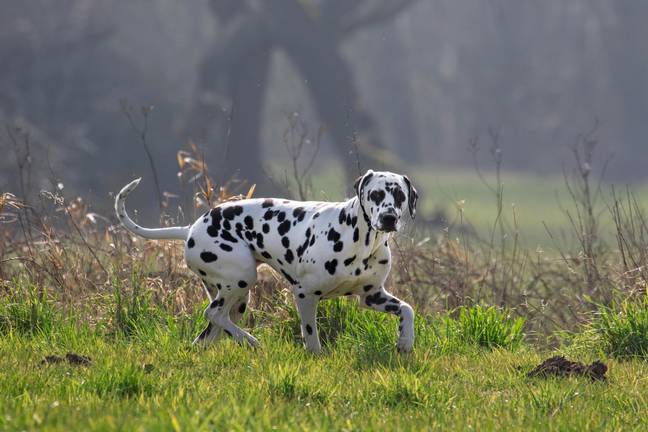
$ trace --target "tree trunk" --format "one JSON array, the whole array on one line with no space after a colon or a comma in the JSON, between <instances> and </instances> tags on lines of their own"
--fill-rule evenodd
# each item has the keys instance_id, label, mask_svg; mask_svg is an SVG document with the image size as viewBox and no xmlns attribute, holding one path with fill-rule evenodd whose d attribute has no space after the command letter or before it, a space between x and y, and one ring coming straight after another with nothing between
<instances>
[{"instance_id":1,"label":"tree trunk","mask_svg":"<svg viewBox=\"0 0 648 432\"><path fill-rule=\"evenodd\" d=\"M358 158L362 169L385 167L378 150L384 147L371 117L362 107L354 83L350 66L338 51L337 38L330 34L316 21L310 18L298 1L275 0L270 2L265 15L269 17L268 26L276 43L284 49L303 77L312 96L314 104L325 126L331 135L333 143L342 161L348 176L352 178L358 173Z\"/></svg>"}]
</instances>

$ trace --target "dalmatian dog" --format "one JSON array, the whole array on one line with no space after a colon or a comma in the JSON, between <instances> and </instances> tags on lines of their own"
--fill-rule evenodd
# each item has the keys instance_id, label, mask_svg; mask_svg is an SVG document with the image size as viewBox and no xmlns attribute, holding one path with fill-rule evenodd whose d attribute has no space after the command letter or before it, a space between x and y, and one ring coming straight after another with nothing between
<instances>
[{"instance_id":1,"label":"dalmatian dog","mask_svg":"<svg viewBox=\"0 0 648 432\"><path fill-rule=\"evenodd\" d=\"M124 227L133 233L148 239L176 239L184 241L186 263L202 280L211 302L204 312L209 324L193 343L209 345L225 334L239 342L259 346L258 340L237 325L247 306L250 288L255 285L258 265L264 262L283 275L291 285L301 322L301 332L306 350L316 353L322 352L316 321L319 300L346 295L358 296L362 307L397 315L400 320L397 348L402 352L411 352L414 339L414 313L411 306L387 292L384 285L391 267L389 237L403 227L403 216L407 210L414 219L418 193L407 176L369 170L355 181L355 196L343 202L304 202L272 198L262 199L247 199L222 203L206 213L190 226L152 229L141 227L132 221L125 210L125 198L140 183L138 179L125 186L116 197L115 206L117 215Z\"/></svg>"}]
</instances>

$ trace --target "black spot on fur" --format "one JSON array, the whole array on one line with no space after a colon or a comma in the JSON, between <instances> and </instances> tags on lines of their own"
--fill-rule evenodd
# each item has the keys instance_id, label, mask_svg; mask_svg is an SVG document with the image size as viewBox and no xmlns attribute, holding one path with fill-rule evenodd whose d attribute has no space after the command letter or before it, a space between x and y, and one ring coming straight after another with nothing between
<instances>
[{"instance_id":1,"label":"black spot on fur","mask_svg":"<svg viewBox=\"0 0 648 432\"><path fill-rule=\"evenodd\" d=\"M205 251L200 254L200 258L205 262L208 263L216 261L218 257L214 253L207 251Z\"/></svg>"},{"instance_id":2,"label":"black spot on fur","mask_svg":"<svg viewBox=\"0 0 648 432\"><path fill-rule=\"evenodd\" d=\"M341 226L345 221L346 219L346 212L344 208L340 211L338 218L338 221Z\"/></svg>"},{"instance_id":3,"label":"black spot on fur","mask_svg":"<svg viewBox=\"0 0 648 432\"><path fill-rule=\"evenodd\" d=\"M256 239L257 247L261 249L265 248L264 247L264 239L263 234L259 233L257 233Z\"/></svg>"},{"instance_id":4,"label":"black spot on fur","mask_svg":"<svg viewBox=\"0 0 648 432\"><path fill-rule=\"evenodd\" d=\"M243 314L245 311L247 306L246 303L242 303L239 307L238 312L239 310L239 313Z\"/></svg>"},{"instance_id":5,"label":"black spot on fur","mask_svg":"<svg viewBox=\"0 0 648 432\"><path fill-rule=\"evenodd\" d=\"M317 212L313 215L313 219L317 219L320 215L320 214L321 213Z\"/></svg>"},{"instance_id":6,"label":"black spot on fur","mask_svg":"<svg viewBox=\"0 0 648 432\"><path fill-rule=\"evenodd\" d=\"M289 231L291 226L290 224L290 220L284 220L278 227L278 231L279 235L283 236L284 235Z\"/></svg>"},{"instance_id":7,"label":"black spot on fur","mask_svg":"<svg viewBox=\"0 0 648 432\"><path fill-rule=\"evenodd\" d=\"M288 248L290 245L290 241L288 237L284 236L281 241L284 248Z\"/></svg>"},{"instance_id":8,"label":"black spot on fur","mask_svg":"<svg viewBox=\"0 0 648 432\"><path fill-rule=\"evenodd\" d=\"M253 222L253 218L249 215L247 215L244 219L244 224L245 222L246 229L250 230L253 229L254 224Z\"/></svg>"},{"instance_id":9,"label":"black spot on fur","mask_svg":"<svg viewBox=\"0 0 648 432\"><path fill-rule=\"evenodd\" d=\"M264 213L263 218L265 220L271 220L273 218L274 214L273 210L268 210Z\"/></svg>"},{"instance_id":10,"label":"black spot on fur","mask_svg":"<svg viewBox=\"0 0 648 432\"><path fill-rule=\"evenodd\" d=\"M270 255L267 251L263 251L261 255L265 258L267 259L271 259L272 258L271 253Z\"/></svg>"},{"instance_id":11,"label":"black spot on fur","mask_svg":"<svg viewBox=\"0 0 648 432\"><path fill-rule=\"evenodd\" d=\"M263 202L261 207L264 208L268 208L273 206L274 204L273 200L271 199L265 199Z\"/></svg>"},{"instance_id":12,"label":"black spot on fur","mask_svg":"<svg viewBox=\"0 0 648 432\"><path fill-rule=\"evenodd\" d=\"M306 212L303 207L298 207L293 210L293 217L298 218L296 219L300 222L303 221L304 218L306 214Z\"/></svg>"},{"instance_id":13,"label":"black spot on fur","mask_svg":"<svg viewBox=\"0 0 648 432\"><path fill-rule=\"evenodd\" d=\"M300 293L299 292L298 297L304 299L302 298L306 298L305 297L304 293Z\"/></svg>"},{"instance_id":14,"label":"black spot on fur","mask_svg":"<svg viewBox=\"0 0 648 432\"><path fill-rule=\"evenodd\" d=\"M378 263L384 265L388 263L389 261L388 259L384 259L379 261L378 262Z\"/></svg>"},{"instance_id":15,"label":"black spot on fur","mask_svg":"<svg viewBox=\"0 0 648 432\"><path fill-rule=\"evenodd\" d=\"M340 239L340 234L333 228L331 228L328 233L327 238L329 241L336 242Z\"/></svg>"},{"instance_id":16,"label":"black spot on fur","mask_svg":"<svg viewBox=\"0 0 648 432\"><path fill-rule=\"evenodd\" d=\"M359 229L357 226L354 231L353 238L354 243L359 241Z\"/></svg>"},{"instance_id":17,"label":"black spot on fur","mask_svg":"<svg viewBox=\"0 0 648 432\"><path fill-rule=\"evenodd\" d=\"M288 249L285 254L284 257L286 261L286 262L290 264L294 259L294 255L292 251L293 250Z\"/></svg>"},{"instance_id":18,"label":"black spot on fur","mask_svg":"<svg viewBox=\"0 0 648 432\"><path fill-rule=\"evenodd\" d=\"M223 250L229 252L233 250L232 246L228 244L224 243L222 243L218 246Z\"/></svg>"},{"instance_id":19,"label":"black spot on fur","mask_svg":"<svg viewBox=\"0 0 648 432\"><path fill-rule=\"evenodd\" d=\"M224 240L234 243L236 243L239 241L234 237L233 237L229 231L223 231L221 234L221 238Z\"/></svg>"},{"instance_id":20,"label":"black spot on fur","mask_svg":"<svg viewBox=\"0 0 648 432\"><path fill-rule=\"evenodd\" d=\"M384 304L387 300L386 298L381 296L381 292L379 291L375 293L366 297L365 302L367 306L378 305Z\"/></svg>"},{"instance_id":21,"label":"black spot on fur","mask_svg":"<svg viewBox=\"0 0 648 432\"><path fill-rule=\"evenodd\" d=\"M348 266L355 261L356 257L356 255L353 256L348 258L344 260L344 265L347 266Z\"/></svg>"},{"instance_id":22,"label":"black spot on fur","mask_svg":"<svg viewBox=\"0 0 648 432\"><path fill-rule=\"evenodd\" d=\"M201 269L198 270L198 271L201 276L206 276L207 274L206 272Z\"/></svg>"},{"instance_id":23,"label":"black spot on fur","mask_svg":"<svg viewBox=\"0 0 648 432\"><path fill-rule=\"evenodd\" d=\"M239 205L234 205L226 208L222 211L222 214L225 219L230 220L234 219L235 217L240 215L243 211L243 207Z\"/></svg>"},{"instance_id":24,"label":"black spot on fur","mask_svg":"<svg viewBox=\"0 0 648 432\"><path fill-rule=\"evenodd\" d=\"M339 241L335 243L333 249L335 252L339 252L342 251L343 247L343 242Z\"/></svg>"},{"instance_id":25,"label":"black spot on fur","mask_svg":"<svg viewBox=\"0 0 648 432\"><path fill-rule=\"evenodd\" d=\"M290 283L294 285L298 283L298 282L289 275L285 270L281 269L281 272L286 278L289 282Z\"/></svg>"},{"instance_id":26,"label":"black spot on fur","mask_svg":"<svg viewBox=\"0 0 648 432\"><path fill-rule=\"evenodd\" d=\"M210 211L211 219L212 217L210 226L208 226L207 231L208 235L212 237L217 237L219 233L220 227L221 229L222 212L220 207L216 207Z\"/></svg>"},{"instance_id":27,"label":"black spot on fur","mask_svg":"<svg viewBox=\"0 0 648 432\"><path fill-rule=\"evenodd\" d=\"M402 206L406 199L405 194L401 188L397 185L395 185L393 189L389 190L394 198L394 205L399 208Z\"/></svg>"},{"instance_id":28,"label":"black spot on fur","mask_svg":"<svg viewBox=\"0 0 648 432\"><path fill-rule=\"evenodd\" d=\"M210 308L221 307L223 306L225 299L226 298L221 298L219 299L213 300L211 304L210 303Z\"/></svg>"},{"instance_id":29,"label":"black spot on fur","mask_svg":"<svg viewBox=\"0 0 648 432\"><path fill-rule=\"evenodd\" d=\"M371 290L374 286L370 284L369 285L365 285L363 288L364 291L367 292Z\"/></svg>"},{"instance_id":30,"label":"black spot on fur","mask_svg":"<svg viewBox=\"0 0 648 432\"><path fill-rule=\"evenodd\" d=\"M399 310L399 306L397 305L387 304L389 305L386 305L384 309L385 309L386 312L396 312Z\"/></svg>"},{"instance_id":31,"label":"black spot on fur","mask_svg":"<svg viewBox=\"0 0 648 432\"><path fill-rule=\"evenodd\" d=\"M309 242L310 228L307 232L307 236L305 240L297 249L297 256L301 258L307 249L309 245Z\"/></svg>"},{"instance_id":32,"label":"black spot on fur","mask_svg":"<svg viewBox=\"0 0 648 432\"><path fill-rule=\"evenodd\" d=\"M263 233L267 234L268 232L269 234L270 228L269 224L265 223L264 223L262 227L262 229Z\"/></svg>"},{"instance_id":33,"label":"black spot on fur","mask_svg":"<svg viewBox=\"0 0 648 432\"><path fill-rule=\"evenodd\" d=\"M191 236L187 242L187 247L189 248L193 248L195 246L195 242L193 238Z\"/></svg>"},{"instance_id":34,"label":"black spot on fur","mask_svg":"<svg viewBox=\"0 0 648 432\"><path fill-rule=\"evenodd\" d=\"M313 245L315 242L316 237L314 234L311 238L309 245L312 246L313 246Z\"/></svg>"},{"instance_id":35,"label":"black spot on fur","mask_svg":"<svg viewBox=\"0 0 648 432\"><path fill-rule=\"evenodd\" d=\"M310 335L312 335L313 330L311 326L308 323L305 328L306 328L307 333Z\"/></svg>"},{"instance_id":36,"label":"black spot on fur","mask_svg":"<svg viewBox=\"0 0 648 432\"><path fill-rule=\"evenodd\" d=\"M368 266L368 263L370 258L368 257L364 259L363 258L362 262L364 266L364 270L367 270Z\"/></svg>"},{"instance_id":37,"label":"black spot on fur","mask_svg":"<svg viewBox=\"0 0 648 432\"><path fill-rule=\"evenodd\" d=\"M282 222L284 221L286 217L286 213L283 211L282 211L278 213L277 218L278 222Z\"/></svg>"},{"instance_id":38,"label":"black spot on fur","mask_svg":"<svg viewBox=\"0 0 648 432\"><path fill-rule=\"evenodd\" d=\"M218 290L222 289L222 285L219 283L216 284Z\"/></svg>"},{"instance_id":39,"label":"black spot on fur","mask_svg":"<svg viewBox=\"0 0 648 432\"><path fill-rule=\"evenodd\" d=\"M324 265L327 271L332 275L335 273L337 265L337 259L335 259L325 262L325 265Z\"/></svg>"},{"instance_id":40,"label":"black spot on fur","mask_svg":"<svg viewBox=\"0 0 648 432\"><path fill-rule=\"evenodd\" d=\"M358 276L362 273L361 272L360 268L357 268L355 271L355 275Z\"/></svg>"},{"instance_id":41,"label":"black spot on fur","mask_svg":"<svg viewBox=\"0 0 648 432\"><path fill-rule=\"evenodd\" d=\"M244 288L248 286L247 282L242 280L240 280L238 281L238 285L240 288Z\"/></svg>"},{"instance_id":42,"label":"black spot on fur","mask_svg":"<svg viewBox=\"0 0 648 432\"><path fill-rule=\"evenodd\" d=\"M223 223L223 229L228 231L231 230L231 225L229 220L224 220Z\"/></svg>"}]
</instances>

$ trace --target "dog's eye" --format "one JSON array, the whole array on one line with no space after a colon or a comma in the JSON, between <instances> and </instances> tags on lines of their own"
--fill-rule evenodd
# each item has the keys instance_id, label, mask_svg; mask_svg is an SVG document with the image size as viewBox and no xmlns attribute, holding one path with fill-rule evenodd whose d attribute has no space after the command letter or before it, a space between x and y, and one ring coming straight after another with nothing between
<instances>
[{"instance_id":1,"label":"dog's eye","mask_svg":"<svg viewBox=\"0 0 648 432\"><path fill-rule=\"evenodd\" d=\"M373 190L369 195L369 199L374 202L376 203L376 205L380 204L384 198L385 196L385 192L381 190Z\"/></svg>"}]
</instances>

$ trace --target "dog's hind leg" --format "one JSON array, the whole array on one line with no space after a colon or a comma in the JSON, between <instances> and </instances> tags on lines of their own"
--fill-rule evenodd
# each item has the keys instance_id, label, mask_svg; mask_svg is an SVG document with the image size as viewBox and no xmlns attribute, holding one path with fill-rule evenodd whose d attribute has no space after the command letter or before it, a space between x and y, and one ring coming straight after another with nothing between
<instances>
[{"instance_id":1,"label":"dog's hind leg","mask_svg":"<svg viewBox=\"0 0 648 432\"><path fill-rule=\"evenodd\" d=\"M235 322L241 318L247 304L248 293L249 289L241 289L237 289L244 292L237 293L233 296L221 296L213 301L206 310L205 315L211 323L223 330L223 332L240 343L246 342L255 347L259 346L258 340L249 333L236 325Z\"/></svg>"},{"instance_id":2,"label":"dog's hind leg","mask_svg":"<svg viewBox=\"0 0 648 432\"><path fill-rule=\"evenodd\" d=\"M198 336L194 342L207 344L217 339L224 333L240 342L246 342L254 346L258 346L258 341L253 336L236 325L235 321L239 320L243 310L242 304L246 305L250 288L256 283L256 261L247 245L239 241L224 241L219 239L213 243L219 246L213 246L201 240L196 240L193 248L186 249L186 257L189 267L200 275L206 285L210 298L210 303L204 313L209 322L208 327ZM212 296L214 286L217 291L216 296Z\"/></svg>"},{"instance_id":3,"label":"dog's hind leg","mask_svg":"<svg viewBox=\"0 0 648 432\"><path fill-rule=\"evenodd\" d=\"M229 313L230 319L234 324L238 324L247 308L249 301L249 292L247 295L243 296L238 304L234 304Z\"/></svg>"}]
</instances>

